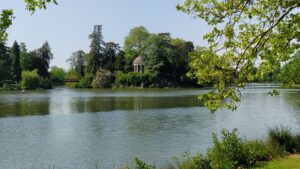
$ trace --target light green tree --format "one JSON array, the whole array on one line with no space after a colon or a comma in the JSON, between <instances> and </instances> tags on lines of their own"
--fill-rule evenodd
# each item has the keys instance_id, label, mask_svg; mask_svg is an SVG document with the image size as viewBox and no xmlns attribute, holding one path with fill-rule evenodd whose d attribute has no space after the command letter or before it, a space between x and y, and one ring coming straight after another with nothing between
<instances>
[{"instance_id":1,"label":"light green tree","mask_svg":"<svg viewBox=\"0 0 300 169\"><path fill-rule=\"evenodd\" d=\"M255 78L277 70L281 64L291 59L296 50L299 49L300 27L300 0L187 0L182 4L177 6L178 10L202 19L212 27L212 31L203 37L208 43L208 47L202 47L197 49L192 55L191 69L189 76L197 78L199 84L212 84L215 90L203 95L199 97L211 111L215 111L220 108L228 108L234 110L237 108L237 103L241 98L239 89L244 87ZM252 71L257 67L257 72Z\"/></svg>"},{"instance_id":2,"label":"light green tree","mask_svg":"<svg viewBox=\"0 0 300 169\"><path fill-rule=\"evenodd\" d=\"M130 71L132 68L132 63L134 60L138 55L143 55L145 58L145 48L147 48L147 46L146 44L151 34L149 32L145 27L141 26L131 29L129 35L125 38L124 45L124 49L126 61L125 69L126 71Z\"/></svg>"}]
</instances>

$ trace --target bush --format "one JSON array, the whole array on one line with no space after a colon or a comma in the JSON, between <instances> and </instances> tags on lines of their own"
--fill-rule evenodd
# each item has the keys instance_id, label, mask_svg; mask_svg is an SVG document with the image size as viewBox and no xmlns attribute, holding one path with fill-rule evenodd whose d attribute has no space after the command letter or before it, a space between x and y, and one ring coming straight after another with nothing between
<instances>
[{"instance_id":1,"label":"bush","mask_svg":"<svg viewBox=\"0 0 300 169\"><path fill-rule=\"evenodd\" d=\"M81 88L92 88L92 84L94 77L92 74L88 74L86 75L82 78L80 80L78 84L78 87Z\"/></svg>"},{"instance_id":2,"label":"bush","mask_svg":"<svg viewBox=\"0 0 300 169\"><path fill-rule=\"evenodd\" d=\"M122 73L124 72L118 72L116 73L116 77L115 84L118 86L149 86L152 84L153 84L155 78L154 75L148 72L143 73L137 72L130 72L127 74Z\"/></svg>"},{"instance_id":3,"label":"bush","mask_svg":"<svg viewBox=\"0 0 300 169\"><path fill-rule=\"evenodd\" d=\"M37 70L33 70L35 71L23 71L22 74L22 88L24 89L33 90L39 88L40 84L40 82L41 78L39 76L37 72Z\"/></svg>"},{"instance_id":4,"label":"bush","mask_svg":"<svg viewBox=\"0 0 300 169\"><path fill-rule=\"evenodd\" d=\"M277 127L273 129L270 129L268 134L269 138L269 141L275 144L277 144L281 147L282 147L284 151L291 153L293 153L297 152L298 149L298 152L300 148L299 144L300 146L299 138L300 136L293 135L290 130L291 129L285 128L281 126L282 127Z\"/></svg>"},{"instance_id":5,"label":"bush","mask_svg":"<svg viewBox=\"0 0 300 169\"><path fill-rule=\"evenodd\" d=\"M52 89L52 83L50 79L48 78L41 78L40 81L40 88L45 89Z\"/></svg>"},{"instance_id":6,"label":"bush","mask_svg":"<svg viewBox=\"0 0 300 169\"><path fill-rule=\"evenodd\" d=\"M50 75L52 84L56 86L61 85L63 85L65 80L66 73L64 69L60 68L53 66L55 67L51 67Z\"/></svg>"},{"instance_id":7,"label":"bush","mask_svg":"<svg viewBox=\"0 0 300 169\"><path fill-rule=\"evenodd\" d=\"M73 69L69 70L66 74L65 79L70 81L74 81L74 82L67 82L66 85L67 86L71 88L78 88L79 84L78 82L75 82L76 81L79 79L80 79L80 75L79 74L75 69Z\"/></svg>"},{"instance_id":8,"label":"bush","mask_svg":"<svg viewBox=\"0 0 300 169\"><path fill-rule=\"evenodd\" d=\"M175 162L176 166L169 164L168 169L211 169L210 165L210 161L207 157L200 154L196 154L195 156L191 156L190 153L185 153L179 158L175 158Z\"/></svg>"},{"instance_id":9,"label":"bush","mask_svg":"<svg viewBox=\"0 0 300 169\"><path fill-rule=\"evenodd\" d=\"M112 73L110 71L103 69L99 69L97 72L95 77L92 83L92 87L95 88L110 88L112 85Z\"/></svg>"},{"instance_id":10,"label":"bush","mask_svg":"<svg viewBox=\"0 0 300 169\"><path fill-rule=\"evenodd\" d=\"M266 148L266 143L265 143L262 141L254 140L256 141L249 141L245 142L244 147L245 145L245 150L249 151L250 155L250 159L254 162L251 163L254 163L262 161L267 161L271 159L271 155L267 147Z\"/></svg>"},{"instance_id":11,"label":"bush","mask_svg":"<svg viewBox=\"0 0 300 169\"><path fill-rule=\"evenodd\" d=\"M244 143L241 138L239 138L237 134L237 130L233 130L232 132L226 131L228 130L223 130L222 133L222 141L218 140L217 135L213 133L213 143L214 141L213 147L209 150L208 155L211 161L211 167L214 168L231 168L246 167L250 167L254 165L255 163L255 156L252 152L251 154L251 150L245 141Z\"/></svg>"},{"instance_id":12,"label":"bush","mask_svg":"<svg viewBox=\"0 0 300 169\"><path fill-rule=\"evenodd\" d=\"M150 165L145 163L145 162L137 158L136 157L134 161L135 163L135 169L155 169L156 168L154 164L150 164Z\"/></svg>"}]
</instances>

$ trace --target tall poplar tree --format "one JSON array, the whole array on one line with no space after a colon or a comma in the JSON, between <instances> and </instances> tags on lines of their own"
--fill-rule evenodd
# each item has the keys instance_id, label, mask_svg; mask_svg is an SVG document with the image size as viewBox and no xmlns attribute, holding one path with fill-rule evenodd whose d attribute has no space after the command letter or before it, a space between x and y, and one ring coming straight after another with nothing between
<instances>
[{"instance_id":1,"label":"tall poplar tree","mask_svg":"<svg viewBox=\"0 0 300 169\"><path fill-rule=\"evenodd\" d=\"M18 83L19 82L21 81L21 75L22 71L20 61L20 47L16 41L15 41L11 49L12 65L12 70L13 80Z\"/></svg>"}]
</instances>

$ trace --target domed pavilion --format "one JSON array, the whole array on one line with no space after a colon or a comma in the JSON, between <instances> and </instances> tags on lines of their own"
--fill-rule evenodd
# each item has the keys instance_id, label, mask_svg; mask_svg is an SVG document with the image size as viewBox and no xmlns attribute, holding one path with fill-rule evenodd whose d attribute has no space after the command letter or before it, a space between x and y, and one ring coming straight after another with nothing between
<instances>
[{"instance_id":1,"label":"domed pavilion","mask_svg":"<svg viewBox=\"0 0 300 169\"><path fill-rule=\"evenodd\" d=\"M138 56L134 61L133 64L134 68L134 72L137 72L144 73L145 69L146 62L145 61L143 57L142 56Z\"/></svg>"}]
</instances>

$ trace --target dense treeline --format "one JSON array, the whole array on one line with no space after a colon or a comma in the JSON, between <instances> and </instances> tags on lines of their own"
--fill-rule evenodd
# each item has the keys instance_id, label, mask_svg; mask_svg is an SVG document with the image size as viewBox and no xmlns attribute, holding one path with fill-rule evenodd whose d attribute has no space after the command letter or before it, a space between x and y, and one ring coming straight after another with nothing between
<instances>
[{"instance_id":1,"label":"dense treeline","mask_svg":"<svg viewBox=\"0 0 300 169\"><path fill-rule=\"evenodd\" d=\"M67 61L70 65L71 69L67 72L66 79L69 81L68 86L74 87L85 88L93 87L94 88L107 88L115 86L135 86L160 87L184 85L188 86L195 85L195 81L190 80L186 75L189 69L189 53L194 50L194 44L191 42L176 38L177 39L172 38L170 33L159 33L157 34L151 33L143 26L133 28L125 39L123 50L118 43L110 42L105 42L102 33L102 25L96 25L93 32L89 36L91 43L89 52L85 52L81 50L74 52ZM145 72L133 72L133 62L138 56L142 56L146 62ZM78 83L74 82L77 78Z\"/></svg>"},{"instance_id":2,"label":"dense treeline","mask_svg":"<svg viewBox=\"0 0 300 169\"><path fill-rule=\"evenodd\" d=\"M5 86L11 87L15 89L28 89L45 88L47 89L52 87L50 80L50 73L49 71L50 61L53 57L49 43L45 42L40 48L29 52L27 51L25 43L21 43L20 45L15 41L11 48L7 47L5 43L3 42L0 43L0 87Z\"/></svg>"},{"instance_id":3,"label":"dense treeline","mask_svg":"<svg viewBox=\"0 0 300 169\"><path fill-rule=\"evenodd\" d=\"M105 42L102 33L102 25L95 25L93 32L88 36L91 41L90 46L90 51L86 51L80 50L73 52L67 61L70 65L70 69L66 72L63 68L53 67L49 72L50 62L53 57L49 43L45 42L40 48L32 51L27 50L25 43L20 43L14 42L13 46L9 47L3 42L0 43L0 86L9 89L33 89L42 88L46 89L65 84L70 87L79 88L97 88L128 87L132 86L139 87L164 87L187 86L195 86L197 82L195 80L188 77L189 72L193 72L194 68L195 57L203 52L200 48L194 48L194 43L177 38L172 38L170 33L150 33L145 27L141 26L133 28L125 39L122 49L119 44L112 42ZM259 75L252 82L284 82L291 85L300 83L299 76L299 53L293 59L282 67L279 65L273 73ZM133 63L138 56L142 56L146 64L144 72L134 72ZM260 70L253 68L253 74ZM205 59L200 61L205 63ZM292 81L287 81L290 79L295 79Z\"/></svg>"}]
</instances>

